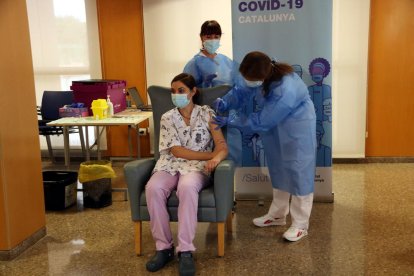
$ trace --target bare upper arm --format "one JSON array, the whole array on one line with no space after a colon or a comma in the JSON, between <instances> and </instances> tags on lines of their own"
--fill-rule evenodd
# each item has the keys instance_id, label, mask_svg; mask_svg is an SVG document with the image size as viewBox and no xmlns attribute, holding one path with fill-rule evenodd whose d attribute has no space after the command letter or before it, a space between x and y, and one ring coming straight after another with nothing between
<instances>
[{"instance_id":1,"label":"bare upper arm","mask_svg":"<svg viewBox=\"0 0 414 276\"><path fill-rule=\"evenodd\" d=\"M217 125L213 124L212 121L212 114L210 113L209 127L211 132L214 143L215 148L223 148L221 149L227 148L227 144L222 131L221 128L218 128Z\"/></svg>"}]
</instances>

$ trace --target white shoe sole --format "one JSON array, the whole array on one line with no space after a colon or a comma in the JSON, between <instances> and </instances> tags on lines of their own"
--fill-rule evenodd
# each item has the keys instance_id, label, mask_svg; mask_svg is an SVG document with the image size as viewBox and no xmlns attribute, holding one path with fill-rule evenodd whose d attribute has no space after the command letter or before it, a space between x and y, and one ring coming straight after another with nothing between
<instances>
[{"instance_id":1,"label":"white shoe sole","mask_svg":"<svg viewBox=\"0 0 414 276\"><path fill-rule=\"evenodd\" d=\"M288 236L284 234L283 233L283 238L289 241L294 242L299 240L303 238L308 235L307 231L305 230L303 230L302 234L299 236Z\"/></svg>"}]
</instances>

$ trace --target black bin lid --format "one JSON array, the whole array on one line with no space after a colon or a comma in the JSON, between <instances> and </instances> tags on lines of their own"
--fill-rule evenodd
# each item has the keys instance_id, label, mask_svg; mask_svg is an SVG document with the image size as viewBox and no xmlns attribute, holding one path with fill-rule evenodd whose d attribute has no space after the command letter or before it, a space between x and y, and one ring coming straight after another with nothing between
<instances>
[{"instance_id":1,"label":"black bin lid","mask_svg":"<svg viewBox=\"0 0 414 276\"><path fill-rule=\"evenodd\" d=\"M63 184L69 184L77 181L78 176L78 172L66 171L44 171L42 172L43 176L43 183L46 184L50 183Z\"/></svg>"}]
</instances>

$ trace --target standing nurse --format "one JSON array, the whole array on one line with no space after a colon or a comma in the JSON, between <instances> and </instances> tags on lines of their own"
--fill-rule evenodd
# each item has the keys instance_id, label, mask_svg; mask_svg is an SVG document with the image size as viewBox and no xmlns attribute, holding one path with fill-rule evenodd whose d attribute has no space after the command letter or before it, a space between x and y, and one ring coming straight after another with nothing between
<instances>
[{"instance_id":1,"label":"standing nurse","mask_svg":"<svg viewBox=\"0 0 414 276\"><path fill-rule=\"evenodd\" d=\"M210 20L203 23L201 27L200 35L202 46L201 50L187 63L183 71L185 73L191 74L195 78L197 88L203 88L212 87L225 84L229 85L233 84L232 74L233 70L233 63L231 59L224 55L216 52L220 45L220 40L222 33L221 28L218 22L214 20Z\"/></svg>"},{"instance_id":2,"label":"standing nurse","mask_svg":"<svg viewBox=\"0 0 414 276\"><path fill-rule=\"evenodd\" d=\"M199 53L196 54L186 65L183 71L185 73L191 74L196 81L197 88L207 88L222 85L228 85L232 86L234 82L234 64L232 60L223 54L217 53L220 43L222 32L221 28L218 22L214 20L208 20L203 23L201 27L200 36L202 47ZM235 164L240 165L242 158L242 139L240 131L237 129L231 127L227 129L227 141L233 141L229 145L229 158L235 162ZM230 114L235 111L230 110Z\"/></svg>"},{"instance_id":3,"label":"standing nurse","mask_svg":"<svg viewBox=\"0 0 414 276\"><path fill-rule=\"evenodd\" d=\"M251 52L244 57L239 70L244 79L246 89L236 87L216 103L219 111L223 112L229 109L235 109L255 99L258 105L258 111L248 115L239 112L232 116L226 117L216 116L215 123L220 127L227 125L243 129L248 128L258 133L262 139L273 188L273 200L267 214L252 221L255 225L261 227L286 224L286 217L290 211L292 223L289 229L283 234L284 238L290 241L296 241L307 235L313 200L316 147L316 117L313 104L309 96L307 87L298 75L293 72L293 68L289 65L272 61L266 54L259 52Z\"/></svg>"}]
</instances>

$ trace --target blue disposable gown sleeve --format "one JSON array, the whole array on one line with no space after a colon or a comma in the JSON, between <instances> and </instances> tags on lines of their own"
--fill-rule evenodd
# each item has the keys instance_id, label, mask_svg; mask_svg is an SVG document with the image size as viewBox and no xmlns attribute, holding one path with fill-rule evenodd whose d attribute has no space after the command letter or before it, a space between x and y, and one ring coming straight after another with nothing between
<instances>
[{"instance_id":1,"label":"blue disposable gown sleeve","mask_svg":"<svg viewBox=\"0 0 414 276\"><path fill-rule=\"evenodd\" d=\"M241 96L240 97L239 89L235 85L227 94L222 97L222 99L225 103L225 110L221 110L222 112L227 111L232 109L236 109L240 108L243 102L243 100Z\"/></svg>"},{"instance_id":2,"label":"blue disposable gown sleeve","mask_svg":"<svg viewBox=\"0 0 414 276\"><path fill-rule=\"evenodd\" d=\"M196 81L196 86L200 88L214 87L221 85L233 85L233 80L234 64L232 60L226 56L221 54L217 54L213 59L207 57L200 53L198 53L187 63L182 72L193 75Z\"/></svg>"},{"instance_id":3,"label":"blue disposable gown sleeve","mask_svg":"<svg viewBox=\"0 0 414 276\"><path fill-rule=\"evenodd\" d=\"M273 85L273 88L269 92L269 93L264 99L264 103L262 108L260 111L253 113L248 116L246 124L254 131L267 131L273 128L288 116L295 111L295 110L308 96L307 88L300 82L291 77L284 77L282 81L279 85Z\"/></svg>"},{"instance_id":4,"label":"blue disposable gown sleeve","mask_svg":"<svg viewBox=\"0 0 414 276\"><path fill-rule=\"evenodd\" d=\"M224 101L226 105L227 110L236 110L240 108L245 104L252 100L252 99L257 92L257 89L261 89L259 88L250 88L246 86L244 81L240 74L238 72L234 77L235 84L234 85L231 91L230 91L222 98Z\"/></svg>"},{"instance_id":5,"label":"blue disposable gown sleeve","mask_svg":"<svg viewBox=\"0 0 414 276\"><path fill-rule=\"evenodd\" d=\"M267 99L262 110L258 111L259 112L252 113L248 116L245 123L245 127L249 127L254 131L267 131L273 128L277 125L291 113L293 109L293 107L283 100L278 100L273 97L271 99Z\"/></svg>"},{"instance_id":6,"label":"blue disposable gown sleeve","mask_svg":"<svg viewBox=\"0 0 414 276\"><path fill-rule=\"evenodd\" d=\"M194 56L185 66L183 70L184 74L185 73L191 74L194 78L196 82L196 86L199 87L201 86L202 82L202 76L198 69L197 70L196 60Z\"/></svg>"}]
</instances>

